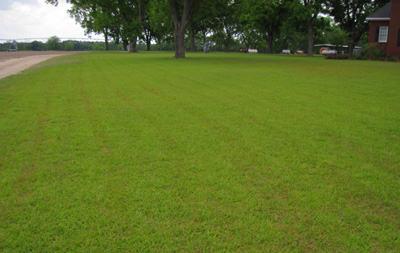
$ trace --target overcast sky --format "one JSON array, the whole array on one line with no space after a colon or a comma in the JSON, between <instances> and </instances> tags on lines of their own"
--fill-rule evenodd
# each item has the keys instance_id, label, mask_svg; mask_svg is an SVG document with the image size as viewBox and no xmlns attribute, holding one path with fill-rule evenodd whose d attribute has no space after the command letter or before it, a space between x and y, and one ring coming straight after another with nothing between
<instances>
[{"instance_id":1,"label":"overcast sky","mask_svg":"<svg viewBox=\"0 0 400 253\"><path fill-rule=\"evenodd\" d=\"M76 24L74 19L70 17L67 11L71 6L64 0L60 0L57 7L45 3L45 0L0 0L0 39L42 38L48 38L52 36L56 36L62 38L88 38L84 35L84 31L79 24ZM101 38L103 37L98 35L91 37Z\"/></svg>"}]
</instances>

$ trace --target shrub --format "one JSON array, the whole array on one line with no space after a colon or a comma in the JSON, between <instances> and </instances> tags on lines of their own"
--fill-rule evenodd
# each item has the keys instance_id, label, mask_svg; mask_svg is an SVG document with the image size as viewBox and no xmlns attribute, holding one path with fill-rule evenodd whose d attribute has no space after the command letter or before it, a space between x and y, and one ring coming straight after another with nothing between
<instances>
[{"instance_id":1,"label":"shrub","mask_svg":"<svg viewBox=\"0 0 400 253\"><path fill-rule=\"evenodd\" d=\"M349 55L350 59L355 60L367 60L367 56L365 55L358 55L353 54Z\"/></svg>"},{"instance_id":2,"label":"shrub","mask_svg":"<svg viewBox=\"0 0 400 253\"><path fill-rule=\"evenodd\" d=\"M93 47L93 50L96 51L105 51L105 45L99 44L101 43L95 43Z\"/></svg>"},{"instance_id":3,"label":"shrub","mask_svg":"<svg viewBox=\"0 0 400 253\"><path fill-rule=\"evenodd\" d=\"M358 60L367 60L368 58L368 56L366 55L359 55L361 56L356 56L355 59Z\"/></svg>"},{"instance_id":4,"label":"shrub","mask_svg":"<svg viewBox=\"0 0 400 253\"><path fill-rule=\"evenodd\" d=\"M372 43L370 44L366 44L363 49L363 53L366 54L369 59L376 60L381 60L381 58L385 58L385 55L381 49L379 49L376 43Z\"/></svg>"},{"instance_id":5,"label":"shrub","mask_svg":"<svg viewBox=\"0 0 400 253\"><path fill-rule=\"evenodd\" d=\"M330 54L331 55L328 55L324 58L327 59L337 59L339 60L350 59L350 55L348 54L340 54L336 55Z\"/></svg>"},{"instance_id":6,"label":"shrub","mask_svg":"<svg viewBox=\"0 0 400 253\"><path fill-rule=\"evenodd\" d=\"M398 61L397 58L392 55L391 55L387 57L387 61L397 62Z\"/></svg>"}]
</instances>

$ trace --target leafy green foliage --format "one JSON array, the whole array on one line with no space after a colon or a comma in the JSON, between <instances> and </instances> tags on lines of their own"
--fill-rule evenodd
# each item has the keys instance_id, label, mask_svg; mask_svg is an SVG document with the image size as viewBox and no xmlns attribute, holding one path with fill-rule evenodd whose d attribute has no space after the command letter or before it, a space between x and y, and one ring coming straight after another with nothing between
<instances>
[{"instance_id":1,"label":"leafy green foliage","mask_svg":"<svg viewBox=\"0 0 400 253\"><path fill-rule=\"evenodd\" d=\"M57 51L93 51L97 44L100 48L105 48L106 46L104 42L91 42L77 41L70 40L66 41L63 41L59 43ZM47 51L47 44L39 41L34 41L32 42L19 42L18 47L20 51ZM120 50L122 49L117 47L119 46L113 42L111 42L109 46L109 50ZM4 51L8 49L9 46L8 43L0 43L0 51ZM155 48L160 48L159 46L155 46Z\"/></svg>"},{"instance_id":2,"label":"leafy green foliage","mask_svg":"<svg viewBox=\"0 0 400 253\"><path fill-rule=\"evenodd\" d=\"M60 39L56 36L53 36L49 38L46 43L47 49L48 50L60 50L61 48L61 43Z\"/></svg>"},{"instance_id":3,"label":"leafy green foliage","mask_svg":"<svg viewBox=\"0 0 400 253\"><path fill-rule=\"evenodd\" d=\"M359 42L362 36L368 29L368 22L366 22L366 17L376 10L391 1L389 0L380 0L376 1L368 0L348 1L342 0L326 0L326 12L335 18L335 20L340 26L348 35L348 41L349 39L351 49Z\"/></svg>"},{"instance_id":4,"label":"leafy green foliage","mask_svg":"<svg viewBox=\"0 0 400 253\"><path fill-rule=\"evenodd\" d=\"M71 42L67 42L65 45L65 51L73 51L74 49L74 44Z\"/></svg>"},{"instance_id":5,"label":"leafy green foliage","mask_svg":"<svg viewBox=\"0 0 400 253\"><path fill-rule=\"evenodd\" d=\"M391 55L387 57L387 61L397 62L399 59L398 59L392 55Z\"/></svg>"},{"instance_id":6,"label":"leafy green foliage","mask_svg":"<svg viewBox=\"0 0 400 253\"><path fill-rule=\"evenodd\" d=\"M44 43L38 41L34 41L32 42L31 43L31 50L34 51L43 51L45 50L45 46Z\"/></svg>"},{"instance_id":7,"label":"leafy green foliage","mask_svg":"<svg viewBox=\"0 0 400 253\"><path fill-rule=\"evenodd\" d=\"M327 41L327 43L335 45L335 49L338 50L344 45L348 45L348 34L336 26L331 26L332 30L328 32L327 37L326 35Z\"/></svg>"},{"instance_id":8,"label":"leafy green foliage","mask_svg":"<svg viewBox=\"0 0 400 253\"><path fill-rule=\"evenodd\" d=\"M285 1L278 1L264 0L262 1L248 0L243 2L241 8L242 12L240 18L242 25L242 36L252 37L256 42L257 32L260 36L263 43L258 42L258 48L266 47L266 53L273 53L273 43L279 35L282 24L285 19L286 10L284 5Z\"/></svg>"},{"instance_id":9,"label":"leafy green foliage","mask_svg":"<svg viewBox=\"0 0 400 253\"><path fill-rule=\"evenodd\" d=\"M371 0L355 1L303 0L204 0L200 1L190 0L130 0L126 1L110 0L67 0L73 5L69 13L85 28L87 33L104 33L106 38L110 37L118 43L122 41L123 46L126 50L129 43L131 52L136 52L136 45L142 41L147 44L147 50L150 50L150 45L155 41L159 44L167 44L175 41L175 58L183 58L187 49L194 51L202 47L206 44L225 51L235 50L241 46L247 48L257 48L260 52L277 53L284 49L307 51L309 56L313 55L315 42L324 43L330 41L338 47L345 43L350 45L350 50L361 40L365 40L366 25L365 17L389 0L369 1ZM330 18L320 16L322 12L335 18L335 25ZM47 2L56 5L58 0L48 0ZM106 39L106 49L109 41Z\"/></svg>"},{"instance_id":10,"label":"leafy green foliage","mask_svg":"<svg viewBox=\"0 0 400 253\"><path fill-rule=\"evenodd\" d=\"M238 5L239 5L238 1L229 1L225 6L218 9L218 15L216 19L218 24L214 27L212 36L214 41L219 45L221 49L220 51L224 51L229 52L233 44L237 44L235 40L235 36L237 36L240 32L240 27L239 22L241 13L239 13L238 9Z\"/></svg>"},{"instance_id":11,"label":"leafy green foliage","mask_svg":"<svg viewBox=\"0 0 400 253\"><path fill-rule=\"evenodd\" d=\"M170 9L167 1L161 0L152 0L149 4L149 22L156 35L155 34L155 38L158 43L166 41L173 41L173 25L172 21L170 17Z\"/></svg>"},{"instance_id":12,"label":"leafy green foliage","mask_svg":"<svg viewBox=\"0 0 400 253\"><path fill-rule=\"evenodd\" d=\"M364 45L363 49L363 53L368 56L369 59L376 60L380 60L380 59L385 57L384 52L380 49L379 49L377 44L375 43L370 43L372 44L368 44Z\"/></svg>"}]
</instances>

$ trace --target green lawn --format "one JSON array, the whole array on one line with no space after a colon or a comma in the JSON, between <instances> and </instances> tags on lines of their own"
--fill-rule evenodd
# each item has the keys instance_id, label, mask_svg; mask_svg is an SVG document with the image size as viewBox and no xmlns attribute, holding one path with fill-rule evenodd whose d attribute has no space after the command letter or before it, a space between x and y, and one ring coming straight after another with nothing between
<instances>
[{"instance_id":1,"label":"green lawn","mask_svg":"<svg viewBox=\"0 0 400 253\"><path fill-rule=\"evenodd\" d=\"M170 59L173 53L149 53L129 54L119 53L88 53L56 58L20 74L0 80L0 251L21 251L135 251L139 252L184 251L188 252L233 251L400 251L400 64L383 62L337 61L306 57L211 53L187 54L187 60Z\"/></svg>"}]
</instances>

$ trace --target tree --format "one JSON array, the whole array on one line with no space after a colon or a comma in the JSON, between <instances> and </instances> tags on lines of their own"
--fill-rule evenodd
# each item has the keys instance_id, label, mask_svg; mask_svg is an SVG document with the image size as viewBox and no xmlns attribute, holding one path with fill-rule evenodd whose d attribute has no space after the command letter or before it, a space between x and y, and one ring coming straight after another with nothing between
<instances>
[{"instance_id":1,"label":"tree","mask_svg":"<svg viewBox=\"0 0 400 253\"><path fill-rule=\"evenodd\" d=\"M286 12L284 2L283 0L247 0L247 5L248 12L242 12L241 19L246 21L252 27L256 29L261 34L264 39L267 46L266 53L273 53L273 43L277 36L279 36L283 21L284 21Z\"/></svg>"},{"instance_id":2,"label":"tree","mask_svg":"<svg viewBox=\"0 0 400 253\"><path fill-rule=\"evenodd\" d=\"M47 50L59 50L61 49L61 45L60 40L57 36L53 36L49 38L46 43L47 47Z\"/></svg>"},{"instance_id":3,"label":"tree","mask_svg":"<svg viewBox=\"0 0 400 253\"><path fill-rule=\"evenodd\" d=\"M171 15L174 26L175 50L175 54L174 58L185 58L185 32L191 18L192 10L196 1L197 0L169 0Z\"/></svg>"},{"instance_id":4,"label":"tree","mask_svg":"<svg viewBox=\"0 0 400 253\"><path fill-rule=\"evenodd\" d=\"M129 41L130 45L130 52L136 52L136 45L138 36L140 36L142 31L141 23L143 18L143 11L144 5L148 3L148 0L124 0L126 1L118 0L66 0L74 6L70 12L78 17L78 21L83 22L83 25L91 31L99 31L103 29L107 38L109 29L113 31L114 40L118 42L121 39L125 44L125 41ZM59 0L46 0L46 2L57 6Z\"/></svg>"},{"instance_id":5,"label":"tree","mask_svg":"<svg viewBox=\"0 0 400 253\"><path fill-rule=\"evenodd\" d=\"M149 4L149 10L148 8L149 18L149 26L151 27L152 33L153 38L157 41L158 44L162 44L164 42L171 42L174 40L173 35L173 31L174 26L172 22L170 11L170 7L168 1L162 0L151 0Z\"/></svg>"},{"instance_id":6,"label":"tree","mask_svg":"<svg viewBox=\"0 0 400 253\"><path fill-rule=\"evenodd\" d=\"M65 51L72 51L74 48L74 44L71 42L67 42L65 45Z\"/></svg>"},{"instance_id":7,"label":"tree","mask_svg":"<svg viewBox=\"0 0 400 253\"><path fill-rule=\"evenodd\" d=\"M124 1L118 0L90 0L95 1L99 4L98 5L107 10L108 10L115 19L115 21L122 27L114 29L118 32L118 36L120 36L123 41L129 40L130 50L129 52L137 52L136 47L138 37L142 34L142 29L143 11L144 5L149 2L146 0L128 0ZM114 38L117 42L119 39Z\"/></svg>"},{"instance_id":8,"label":"tree","mask_svg":"<svg viewBox=\"0 0 400 253\"><path fill-rule=\"evenodd\" d=\"M318 15L322 9L322 1L320 0L303 0L305 18L307 23L308 44L308 46L307 53L309 57L313 57L314 45L314 25L316 18L317 20Z\"/></svg>"},{"instance_id":9,"label":"tree","mask_svg":"<svg viewBox=\"0 0 400 253\"><path fill-rule=\"evenodd\" d=\"M243 0L239 1L235 7L239 17L237 25L237 35L240 41L244 45L246 49L253 48L257 48L264 47L263 42L262 35L259 29L258 21L253 17L252 10L256 1L250 0Z\"/></svg>"},{"instance_id":10,"label":"tree","mask_svg":"<svg viewBox=\"0 0 400 253\"><path fill-rule=\"evenodd\" d=\"M239 20L239 16L236 10L235 2L228 1L227 5L223 8L218 10L218 25L214 28L213 33L215 38L222 43L224 47L226 52L230 51L230 47L234 38L237 33L237 28Z\"/></svg>"},{"instance_id":11,"label":"tree","mask_svg":"<svg viewBox=\"0 0 400 253\"><path fill-rule=\"evenodd\" d=\"M76 22L80 23L85 30L86 35L90 33L103 34L105 38L105 43L107 52L109 49L108 41L109 35L110 27L116 23L113 19L113 17L110 12L100 6L94 2L90 1L83 1L79 2L74 0L75 3L69 11L70 15L75 18Z\"/></svg>"},{"instance_id":12,"label":"tree","mask_svg":"<svg viewBox=\"0 0 400 253\"><path fill-rule=\"evenodd\" d=\"M168 29L160 29L151 25L155 23L149 17L149 22L145 21L145 27L142 23L147 14L145 11L149 11L153 15L154 6L159 5L164 6L167 0L70 0L66 0L74 6L75 10L71 10L73 14L79 17L79 20L85 23L83 25L91 31L100 31L100 28L109 28L109 25L115 20L116 25L110 29L116 42L123 41L125 45L129 39L130 45L130 52L135 52L138 37L141 39L146 39L148 46L151 39L151 31L164 30ZM175 43L175 58L185 58L185 33L190 21L193 27L198 27L203 19L192 19L193 11L202 9L200 8L194 8L195 4L198 0L168 0L169 10L169 15L172 19ZM59 0L46 0L49 4L57 5ZM207 16L207 10L208 6L205 5L202 12L203 16ZM165 34L155 32L156 36L161 37ZM168 22L162 22L160 26L167 25ZM206 0L210 5L215 1ZM201 25L204 31L207 25ZM150 3L153 8L146 8ZM204 4L205 0L198 2ZM166 14L161 11L162 15ZM143 30L145 32L143 37ZM160 17L160 15L155 16Z\"/></svg>"},{"instance_id":13,"label":"tree","mask_svg":"<svg viewBox=\"0 0 400 253\"><path fill-rule=\"evenodd\" d=\"M291 38L291 46L297 45L299 47L303 48L303 32L307 37L307 56L312 57L314 53L314 43L317 30L316 27L324 23L320 21L319 15L323 9L324 0L289 0L284 3L286 7L288 13L287 17L284 22L285 31L281 32L281 36Z\"/></svg>"},{"instance_id":14,"label":"tree","mask_svg":"<svg viewBox=\"0 0 400 253\"><path fill-rule=\"evenodd\" d=\"M190 51L194 52L196 48L195 45L195 38L198 33L201 33L203 41L203 47L206 42L206 35L212 30L217 28L219 24L219 18L222 10L226 8L230 0L204 0L200 1L197 1L194 6L195 10L190 17L188 28L189 32L190 46Z\"/></svg>"},{"instance_id":15,"label":"tree","mask_svg":"<svg viewBox=\"0 0 400 253\"><path fill-rule=\"evenodd\" d=\"M366 17L371 13L377 9L381 7L391 0L354 0L350 1L338 0L326 0L326 5L325 12L333 16L335 20L344 31L348 34L349 44L349 52L352 53L355 45L357 44L365 32L368 31L368 24L366 21Z\"/></svg>"},{"instance_id":16,"label":"tree","mask_svg":"<svg viewBox=\"0 0 400 253\"><path fill-rule=\"evenodd\" d=\"M43 42L37 41L36 40L31 42L31 47L32 51L44 51L46 47L46 46Z\"/></svg>"},{"instance_id":17,"label":"tree","mask_svg":"<svg viewBox=\"0 0 400 253\"><path fill-rule=\"evenodd\" d=\"M307 53L309 57L313 57L314 45L314 35L315 29L314 31L316 21L320 13L323 9L323 5L324 1L322 0L294 0L289 6L291 7L291 11L293 14L295 21L301 24L305 24L305 28L307 35L308 40Z\"/></svg>"},{"instance_id":18,"label":"tree","mask_svg":"<svg viewBox=\"0 0 400 253\"><path fill-rule=\"evenodd\" d=\"M298 50L305 50L308 46L308 37L306 33L303 28L298 23L294 23L294 19L290 18L284 21L281 29L279 38L275 43L275 47L278 47L281 53L281 50L286 49L293 51L291 52L295 52Z\"/></svg>"},{"instance_id":19,"label":"tree","mask_svg":"<svg viewBox=\"0 0 400 253\"><path fill-rule=\"evenodd\" d=\"M147 51L150 51L151 49L151 42L154 36L155 36L155 32L151 24L150 17L151 12L151 8L150 4L146 4L145 8L143 10L142 32L142 36L144 41L145 41L147 47Z\"/></svg>"},{"instance_id":20,"label":"tree","mask_svg":"<svg viewBox=\"0 0 400 253\"><path fill-rule=\"evenodd\" d=\"M343 45L347 45L348 43L348 36L345 31L344 31L337 26L332 26L330 31L327 32L326 37L327 43L335 45L335 49L338 51Z\"/></svg>"}]
</instances>

